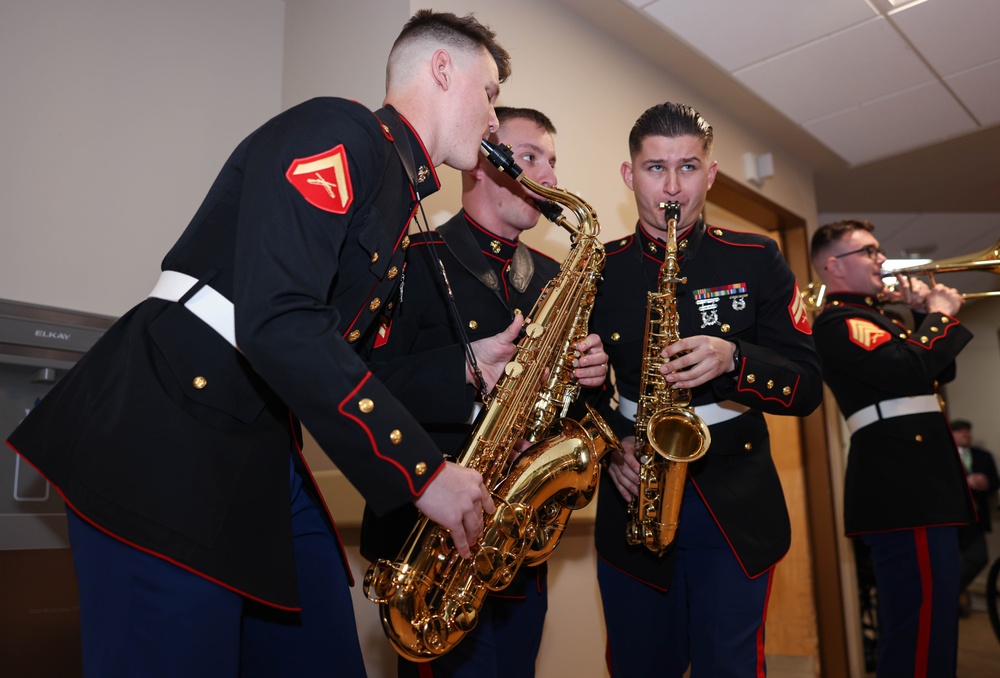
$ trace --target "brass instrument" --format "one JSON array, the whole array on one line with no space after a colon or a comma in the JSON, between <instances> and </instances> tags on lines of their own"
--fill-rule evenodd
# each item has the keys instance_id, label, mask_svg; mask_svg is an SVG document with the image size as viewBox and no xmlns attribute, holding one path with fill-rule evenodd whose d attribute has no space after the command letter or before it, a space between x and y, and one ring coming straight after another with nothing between
<instances>
[{"instance_id":1,"label":"brass instrument","mask_svg":"<svg viewBox=\"0 0 1000 678\"><path fill-rule=\"evenodd\" d=\"M883 271L883 279L894 278L899 275L911 276L926 275L929 279L932 286L936 284L935 275L940 273L974 271L985 271L1000 275L1000 239L991 246L979 252L910 266ZM988 292L961 294L964 300L1000 296L1000 289Z\"/></svg>"},{"instance_id":2,"label":"brass instrument","mask_svg":"<svg viewBox=\"0 0 1000 678\"><path fill-rule=\"evenodd\" d=\"M975 253L899 268L884 270L882 276L888 291L895 291L898 287L897 275L914 276L927 275L932 286L936 284L935 274L954 272L982 271L1000 274L1000 239L991 246ZM826 286L819 282L812 282L800 292L806 308L811 311L821 311L825 297ZM1000 297L1000 290L985 292L965 293L960 296L965 300L996 297Z\"/></svg>"},{"instance_id":3,"label":"brass instrument","mask_svg":"<svg viewBox=\"0 0 1000 678\"><path fill-rule=\"evenodd\" d=\"M676 228L679 217L679 203L661 203L667 218L666 259L659 273L657 292L648 292L645 338L635 432L635 443L640 463L639 493L630 502L626 538L630 545L640 545L661 556L675 540L688 464L702 457L709 448L711 437L708 425L690 409L691 389L674 389L660 372L663 348L679 340L679 315L676 308L676 286L686 282L686 278L678 278Z\"/></svg>"},{"instance_id":4,"label":"brass instrument","mask_svg":"<svg viewBox=\"0 0 1000 678\"><path fill-rule=\"evenodd\" d=\"M448 652L474 627L487 592L505 589L521 566L537 564L546 559L558 543L570 511L588 505L597 489L600 459L612 449L620 449L620 441L592 408L579 423L565 416L581 387L572 379L577 344L586 337L590 313L605 258L603 245L596 239L600 229L595 211L584 201L559 188L547 188L523 176L508 149L483 142L483 153L500 169L551 202L540 205L547 217L571 231L572 247L557 276L547 285L527 318L525 330L505 371L484 405L456 462L480 472L497 508L494 514L485 516L483 537L474 545L471 559L460 557L446 530L422 516L395 561L378 560L365 573L364 588L368 598L379 604L383 628L397 653L415 662L428 661ZM511 462L517 441L526 440L535 444ZM579 225L575 228L562 215L561 204L574 211ZM548 438L558 417L559 432Z\"/></svg>"}]
</instances>

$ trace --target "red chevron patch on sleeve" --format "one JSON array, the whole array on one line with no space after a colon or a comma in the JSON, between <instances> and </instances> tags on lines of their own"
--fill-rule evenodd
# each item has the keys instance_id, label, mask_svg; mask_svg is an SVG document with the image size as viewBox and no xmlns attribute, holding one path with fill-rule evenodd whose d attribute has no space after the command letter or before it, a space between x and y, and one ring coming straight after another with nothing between
<instances>
[{"instance_id":1,"label":"red chevron patch on sleeve","mask_svg":"<svg viewBox=\"0 0 1000 678\"><path fill-rule=\"evenodd\" d=\"M847 323L849 328L851 341L866 350L870 351L891 340L892 334L886 330L869 321L858 318L848 318Z\"/></svg>"},{"instance_id":2,"label":"red chevron patch on sleeve","mask_svg":"<svg viewBox=\"0 0 1000 678\"><path fill-rule=\"evenodd\" d=\"M788 308L789 313L793 324L796 329L805 334L811 335L812 331L806 307L798 286L796 282L793 289L793 296Z\"/></svg>"},{"instance_id":3,"label":"red chevron patch on sleeve","mask_svg":"<svg viewBox=\"0 0 1000 678\"><path fill-rule=\"evenodd\" d=\"M353 199L353 192L344 145L341 144L325 152L308 158L296 159L286 172L286 178L309 203L320 209L337 214L346 214Z\"/></svg>"}]
</instances>

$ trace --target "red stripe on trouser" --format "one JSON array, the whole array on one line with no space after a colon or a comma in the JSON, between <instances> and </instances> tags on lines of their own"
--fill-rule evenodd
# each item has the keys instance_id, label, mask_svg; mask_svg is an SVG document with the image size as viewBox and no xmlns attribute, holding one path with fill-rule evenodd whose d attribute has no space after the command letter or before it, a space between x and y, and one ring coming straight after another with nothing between
<instances>
[{"instance_id":1,"label":"red stripe on trouser","mask_svg":"<svg viewBox=\"0 0 1000 678\"><path fill-rule=\"evenodd\" d=\"M916 651L914 659L915 673L915 678L926 678L931 631L933 586L930 557L927 538L926 528L919 528L914 531L916 555L920 577L922 598L920 606Z\"/></svg>"},{"instance_id":2,"label":"red stripe on trouser","mask_svg":"<svg viewBox=\"0 0 1000 678\"><path fill-rule=\"evenodd\" d=\"M765 645L765 638L764 636L768 605L773 583L774 567L772 566L767 572L768 583L763 606L763 614L760 626L757 633L757 655L756 674L758 678L765 678L766 674Z\"/></svg>"}]
</instances>

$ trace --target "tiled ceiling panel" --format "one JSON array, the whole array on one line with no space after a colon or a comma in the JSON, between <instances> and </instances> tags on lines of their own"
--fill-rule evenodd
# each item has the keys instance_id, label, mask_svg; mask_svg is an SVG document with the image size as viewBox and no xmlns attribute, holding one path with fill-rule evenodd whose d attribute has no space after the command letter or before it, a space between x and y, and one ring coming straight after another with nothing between
<instances>
[{"instance_id":1,"label":"tiled ceiling panel","mask_svg":"<svg viewBox=\"0 0 1000 678\"><path fill-rule=\"evenodd\" d=\"M934 76L884 18L875 18L733 73L735 77L794 121L800 124L934 80Z\"/></svg>"},{"instance_id":2,"label":"tiled ceiling panel","mask_svg":"<svg viewBox=\"0 0 1000 678\"><path fill-rule=\"evenodd\" d=\"M618 0L698 52L768 104L807 131L853 167L911 151L1000 123L1000 0L920 0L896 9L886 0Z\"/></svg>"}]
</instances>

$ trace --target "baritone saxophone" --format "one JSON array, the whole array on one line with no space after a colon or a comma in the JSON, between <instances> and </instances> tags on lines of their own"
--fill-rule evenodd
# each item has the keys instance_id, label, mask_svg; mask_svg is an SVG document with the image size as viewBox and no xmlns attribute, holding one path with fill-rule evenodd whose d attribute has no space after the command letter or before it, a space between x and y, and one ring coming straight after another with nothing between
<instances>
[{"instance_id":1,"label":"baritone saxophone","mask_svg":"<svg viewBox=\"0 0 1000 678\"><path fill-rule=\"evenodd\" d=\"M603 419L588 404L587 413L578 423L565 415L582 388L573 378L576 345L588 335L589 318L605 258L595 211L583 200L562 189L545 187L523 176L508 149L482 141L484 153L494 165L549 201L538 201L545 216L571 232L571 248L556 277L548 283L526 319L524 334L499 381L487 399L456 462L480 472L497 508L484 518L484 536L473 546L471 559L462 559L446 530L421 516L395 561L377 560L364 575L365 595L379 605L383 629L397 653L413 662L429 661L450 651L476 624L486 594L508 586L521 566L539 564L549 557L558 543L571 511L588 505L597 490L601 458L621 444ZM562 205L574 211L579 225L574 226L562 216ZM533 445L519 456L513 453L521 439Z\"/></svg>"},{"instance_id":2,"label":"baritone saxophone","mask_svg":"<svg viewBox=\"0 0 1000 678\"><path fill-rule=\"evenodd\" d=\"M690 407L691 390L672 387L660 370L663 348L680 340L676 295L677 285L686 283L686 278L680 278L677 257L676 227L680 217L678 202L660 203L665 212L667 227L665 261L659 272L657 291L648 293L645 335L639 396L635 424L635 447L640 463L639 490L629 505L626 538L630 545L642 545L658 555L663 555L675 540L688 464L704 456L710 445L711 437L708 426Z\"/></svg>"}]
</instances>

